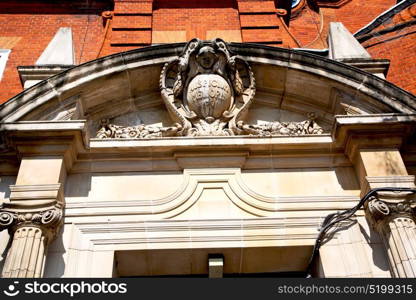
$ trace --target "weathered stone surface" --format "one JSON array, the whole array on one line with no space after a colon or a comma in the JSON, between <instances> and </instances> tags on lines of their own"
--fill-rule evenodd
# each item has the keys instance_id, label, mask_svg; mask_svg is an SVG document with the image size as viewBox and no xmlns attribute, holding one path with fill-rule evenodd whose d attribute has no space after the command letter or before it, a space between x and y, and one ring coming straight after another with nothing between
<instances>
[{"instance_id":1,"label":"weathered stone surface","mask_svg":"<svg viewBox=\"0 0 416 300\"><path fill-rule=\"evenodd\" d=\"M92 277L208 274L207 256L219 253L225 256L223 273L304 271L321 223L327 214L352 208L369 188L392 185L400 187L415 184L412 171L416 120L414 97L381 79L341 63L297 52L254 45L230 44L227 48L240 59L248 63L256 79L256 94L245 117L235 124L246 133L232 136L175 136L184 126L175 125L160 94L159 77L164 65L181 57L184 44L152 47L118 54L67 70L25 91L1 107L0 194L2 221L8 225L12 247L23 241L32 246L25 253L42 253L41 245L45 245L45 255L34 262L23 259L20 265L5 263L4 274L27 276L39 276L38 266L46 262L43 277ZM383 240L364 219L365 211L359 209L354 217L338 226L320 250L317 275L335 277L369 277L390 276L387 253L382 246ZM191 102L196 121L221 118L234 100L226 94L215 98L203 110L198 94ZM202 75L211 78L203 90L209 96L218 74L226 82L232 95L237 94L237 85L208 68ZM61 202L64 219L50 227L38 222ZM106 139L94 138L102 119L109 120L100 132ZM40 231L46 241L56 237L52 243L38 243ZM178 73L172 71L172 94ZM183 91L176 104L184 105ZM211 56L210 49L205 48L200 54ZM208 106L224 100L226 105Z\"/></svg>"},{"instance_id":2,"label":"weathered stone surface","mask_svg":"<svg viewBox=\"0 0 416 300\"><path fill-rule=\"evenodd\" d=\"M61 27L57 32L46 48L36 62L36 65L74 65L75 63L72 36L72 31L70 27Z\"/></svg>"},{"instance_id":3,"label":"weathered stone surface","mask_svg":"<svg viewBox=\"0 0 416 300\"><path fill-rule=\"evenodd\" d=\"M372 57L355 38L345 27L342 23L338 22L331 22L329 30L329 52L330 58L336 60L351 59L356 58L365 59L369 59Z\"/></svg>"}]
</instances>

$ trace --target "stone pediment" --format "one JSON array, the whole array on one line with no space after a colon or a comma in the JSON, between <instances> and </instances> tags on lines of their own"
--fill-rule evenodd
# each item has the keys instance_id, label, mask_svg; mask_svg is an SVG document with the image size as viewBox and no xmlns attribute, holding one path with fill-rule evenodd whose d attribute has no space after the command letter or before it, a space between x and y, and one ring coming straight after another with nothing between
<instances>
[{"instance_id":1,"label":"stone pediment","mask_svg":"<svg viewBox=\"0 0 416 300\"><path fill-rule=\"evenodd\" d=\"M87 120L89 136L101 138L142 138L196 136L253 135L261 136L280 135L303 135L329 133L333 125L335 115L358 115L388 113L412 113L416 111L416 102L413 96L388 82L370 74L340 63L309 54L282 49L244 44L228 44L219 39L205 42L195 39L186 44L163 45L140 49L103 58L70 69L46 80L26 90L1 106L0 119L5 122L52 120Z\"/></svg>"}]
</instances>

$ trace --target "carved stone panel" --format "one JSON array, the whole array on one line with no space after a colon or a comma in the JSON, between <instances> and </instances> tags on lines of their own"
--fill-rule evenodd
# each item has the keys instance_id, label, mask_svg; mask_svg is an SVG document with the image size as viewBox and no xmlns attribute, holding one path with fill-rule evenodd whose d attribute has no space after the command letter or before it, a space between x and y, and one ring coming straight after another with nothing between
<instances>
[{"instance_id":1,"label":"carved stone panel","mask_svg":"<svg viewBox=\"0 0 416 300\"><path fill-rule=\"evenodd\" d=\"M123 126L111 124L109 120L103 120L101 126L95 137L100 138L150 138L172 136L216 136L249 135L265 136L278 135L290 135L323 134L323 129L315 123L316 116L311 114L306 121L296 122L282 122L276 121L258 125L251 125L246 123L246 115L253 101L256 90L255 78L250 66L244 59L230 52L226 43L220 39L208 41L202 41L198 39L192 39L187 45L180 56L165 64L160 75L160 88L163 101L172 120L172 126L168 127L141 124L132 126Z\"/></svg>"}]
</instances>

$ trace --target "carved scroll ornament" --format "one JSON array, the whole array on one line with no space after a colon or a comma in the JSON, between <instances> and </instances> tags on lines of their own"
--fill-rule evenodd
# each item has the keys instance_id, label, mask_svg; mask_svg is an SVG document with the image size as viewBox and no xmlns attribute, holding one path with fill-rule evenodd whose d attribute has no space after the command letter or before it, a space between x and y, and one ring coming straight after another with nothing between
<instances>
[{"instance_id":1,"label":"carved scroll ornament","mask_svg":"<svg viewBox=\"0 0 416 300\"><path fill-rule=\"evenodd\" d=\"M253 100L256 91L254 75L249 64L241 58L231 54L225 42L220 39L204 42L198 39L192 39L186 46L180 57L165 64L162 70L160 78L160 88L163 101L175 125L171 127L160 127L151 125L123 126L111 124L106 120L102 123L101 128L97 133L97 138L150 138L172 136L220 136L243 135L256 135L260 136L281 135L322 134L322 130L312 118L302 122L272 122L260 125L248 125L243 121Z\"/></svg>"},{"instance_id":2,"label":"carved scroll ornament","mask_svg":"<svg viewBox=\"0 0 416 300\"><path fill-rule=\"evenodd\" d=\"M390 217L405 216L410 216L413 218L415 216L415 210L413 207L416 203L407 201L397 202L393 202L383 201L375 198L368 202L368 211L373 220L374 225L378 225L380 223L388 221Z\"/></svg>"},{"instance_id":3,"label":"carved scroll ornament","mask_svg":"<svg viewBox=\"0 0 416 300\"><path fill-rule=\"evenodd\" d=\"M56 233L59 228L60 223L62 222L63 214L62 208L59 204L55 207L51 208L42 210L35 211L23 211L7 209L2 209L0 212L0 231L7 229L14 231L18 228L25 225L36 226L40 228L52 238Z\"/></svg>"}]
</instances>

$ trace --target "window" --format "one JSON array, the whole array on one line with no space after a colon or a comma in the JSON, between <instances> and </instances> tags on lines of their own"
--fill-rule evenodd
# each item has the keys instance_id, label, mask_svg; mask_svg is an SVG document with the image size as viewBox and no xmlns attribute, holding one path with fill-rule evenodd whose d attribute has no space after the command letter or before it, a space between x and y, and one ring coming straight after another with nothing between
<instances>
[{"instance_id":1,"label":"window","mask_svg":"<svg viewBox=\"0 0 416 300\"><path fill-rule=\"evenodd\" d=\"M295 6L300 5L298 4L302 1L300 0L292 0L292 8L297 7Z\"/></svg>"},{"instance_id":2,"label":"window","mask_svg":"<svg viewBox=\"0 0 416 300\"><path fill-rule=\"evenodd\" d=\"M0 49L0 81L2 78L2 76L5 69L7 60L10 52L12 51L8 49Z\"/></svg>"}]
</instances>

